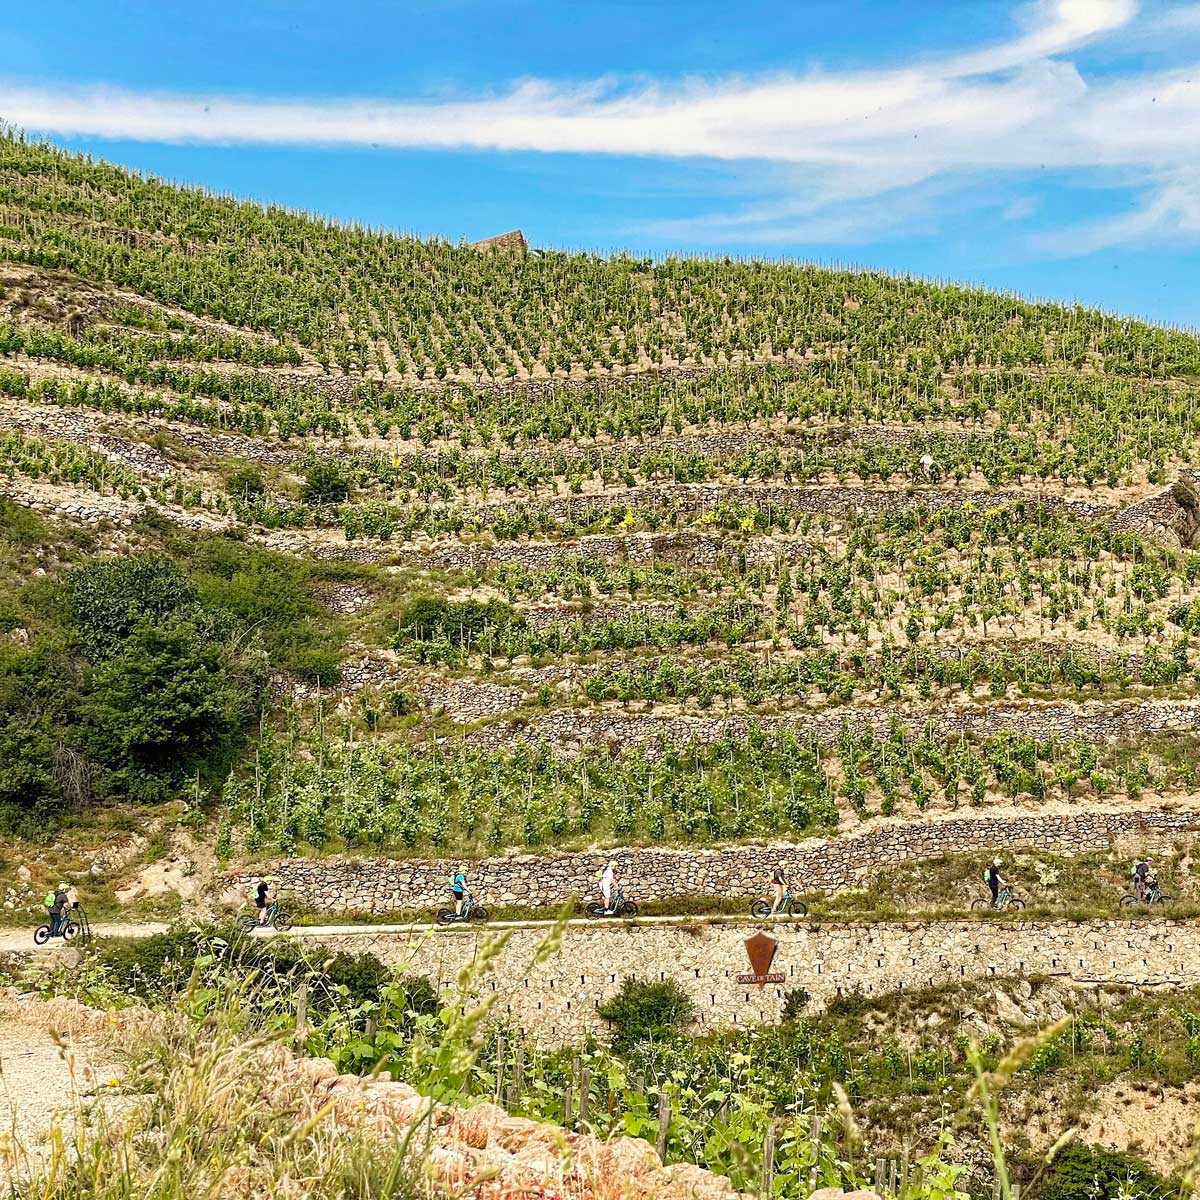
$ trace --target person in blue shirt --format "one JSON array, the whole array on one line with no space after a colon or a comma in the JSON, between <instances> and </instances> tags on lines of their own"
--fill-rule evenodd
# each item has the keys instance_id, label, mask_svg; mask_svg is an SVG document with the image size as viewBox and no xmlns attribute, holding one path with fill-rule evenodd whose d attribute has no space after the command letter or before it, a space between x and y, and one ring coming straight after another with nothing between
<instances>
[{"instance_id":1,"label":"person in blue shirt","mask_svg":"<svg viewBox=\"0 0 1200 1200\"><path fill-rule=\"evenodd\" d=\"M455 902L455 907L456 915L462 915L466 886L466 875L464 870L460 869L455 874L453 878L451 891Z\"/></svg>"}]
</instances>

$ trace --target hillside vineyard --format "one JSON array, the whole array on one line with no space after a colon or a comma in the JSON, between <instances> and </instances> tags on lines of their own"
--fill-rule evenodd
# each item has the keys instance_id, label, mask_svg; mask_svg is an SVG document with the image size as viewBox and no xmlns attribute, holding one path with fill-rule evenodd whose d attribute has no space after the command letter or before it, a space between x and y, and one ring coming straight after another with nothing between
<instances>
[{"instance_id":1,"label":"hillside vineyard","mask_svg":"<svg viewBox=\"0 0 1200 1200\"><path fill-rule=\"evenodd\" d=\"M0 809L13 829L67 803L77 811L186 797L214 822L220 856L235 863L335 849L433 860L632 846L675 848L835 838L881 815L917 822L1028 814L1187 811L1195 802L1200 562L1195 479L1200 343L1195 335L1097 312L899 277L780 262L612 257L425 241L176 187L10 134L0 139L0 492L5 496L0 669L10 762L0 773Z\"/></svg>"}]
</instances>

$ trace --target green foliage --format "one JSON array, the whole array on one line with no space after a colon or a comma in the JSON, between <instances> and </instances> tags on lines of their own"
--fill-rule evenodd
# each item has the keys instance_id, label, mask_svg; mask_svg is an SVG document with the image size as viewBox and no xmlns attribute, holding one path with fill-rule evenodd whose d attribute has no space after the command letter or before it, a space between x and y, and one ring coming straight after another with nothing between
<instances>
[{"instance_id":1,"label":"green foliage","mask_svg":"<svg viewBox=\"0 0 1200 1200\"><path fill-rule=\"evenodd\" d=\"M524 628L526 619L510 605L495 599L484 602L472 600L452 601L434 597L420 597L405 608L399 619L397 640L399 644L441 642L454 647L469 647L487 633L502 633L507 630Z\"/></svg>"},{"instance_id":2,"label":"green foliage","mask_svg":"<svg viewBox=\"0 0 1200 1200\"><path fill-rule=\"evenodd\" d=\"M210 611L231 616L239 629L259 639L274 665L328 688L337 683L339 657L336 625L313 597L315 568L300 560L221 537L201 539L188 555L187 564L202 604Z\"/></svg>"},{"instance_id":3,"label":"green foliage","mask_svg":"<svg viewBox=\"0 0 1200 1200\"><path fill-rule=\"evenodd\" d=\"M1146 1164L1132 1154L1073 1142L1060 1151L1052 1163L1038 1191L1039 1200L1166 1200L1177 1193L1177 1187L1153 1172Z\"/></svg>"},{"instance_id":4,"label":"green foliage","mask_svg":"<svg viewBox=\"0 0 1200 1200\"><path fill-rule=\"evenodd\" d=\"M159 555L139 555L134 557L95 561L76 568L68 574L66 582L72 624L83 647L90 658L97 661L116 652L123 642L143 623L153 624L192 610L197 602L197 589L172 559Z\"/></svg>"},{"instance_id":5,"label":"green foliage","mask_svg":"<svg viewBox=\"0 0 1200 1200\"><path fill-rule=\"evenodd\" d=\"M750 835L771 836L784 829L801 832L835 820L832 785L820 763L818 746L810 739L787 733L771 738L758 731L711 745L661 744L658 755L636 748L616 758L597 748L570 757L541 746L519 744L510 750L489 751L455 740L438 745L344 739L319 730L302 735L294 713L281 733L270 729L258 745L253 771L235 771L225 783L224 802L247 850L323 845L334 837L351 844L405 847L429 845L442 849L561 843L567 838L644 839L704 842Z\"/></svg>"},{"instance_id":6,"label":"green foliage","mask_svg":"<svg viewBox=\"0 0 1200 1200\"><path fill-rule=\"evenodd\" d=\"M676 980L646 981L626 976L618 993L598 1008L598 1013L612 1028L613 1050L627 1050L644 1040L663 1041L678 1035L695 1017L695 1007L688 994Z\"/></svg>"},{"instance_id":7,"label":"green foliage","mask_svg":"<svg viewBox=\"0 0 1200 1200\"><path fill-rule=\"evenodd\" d=\"M66 813L84 813L99 800L120 799L155 801L172 794L182 775L210 777L227 772L250 722L258 716L265 694L267 660L329 686L337 680L338 660L332 617L313 599L312 566L227 539L195 537L146 522L142 537L164 548L117 559L93 559L71 554L71 531L39 521L16 520L0 546L0 630L7 621L22 636L0 640L0 827L44 837ZM26 553L49 540L68 569L25 583Z\"/></svg>"},{"instance_id":8,"label":"green foliage","mask_svg":"<svg viewBox=\"0 0 1200 1200\"><path fill-rule=\"evenodd\" d=\"M357 1008L376 1003L393 974L374 954L328 953L321 946L306 948L293 940L263 941L247 936L241 927L191 923L174 925L169 930L145 937L106 938L94 957L94 967L106 986L143 1001L169 1005L179 993L193 983L194 972L218 959L226 975L252 978L292 992L302 979L310 983L310 1011L314 1020L321 1020L339 1006ZM413 1003L422 1013L430 1010L430 994L436 1003L436 994L425 976L404 981L413 997Z\"/></svg>"},{"instance_id":9,"label":"green foliage","mask_svg":"<svg viewBox=\"0 0 1200 1200\"><path fill-rule=\"evenodd\" d=\"M785 994L781 1018L782 1022L789 1023L800 1019L811 999L810 993L804 987L790 988Z\"/></svg>"},{"instance_id":10,"label":"green foliage","mask_svg":"<svg viewBox=\"0 0 1200 1200\"><path fill-rule=\"evenodd\" d=\"M305 503L313 505L328 505L340 503L349 497L350 485L343 469L336 460L328 458L318 458L307 467L302 495Z\"/></svg>"},{"instance_id":11,"label":"green foliage","mask_svg":"<svg viewBox=\"0 0 1200 1200\"><path fill-rule=\"evenodd\" d=\"M82 707L97 758L121 773L127 794L137 796L147 774L157 777L178 770L227 747L258 705L265 680L263 675L237 663L229 649L207 639L192 625L180 623L168 625L141 624L118 652L104 660L93 672L92 688Z\"/></svg>"},{"instance_id":12,"label":"green foliage","mask_svg":"<svg viewBox=\"0 0 1200 1200\"><path fill-rule=\"evenodd\" d=\"M162 1002L170 997L190 979L202 946L234 936L233 931L210 925L176 925L166 931L143 937L107 938L95 957L110 985L119 991L144 1001Z\"/></svg>"},{"instance_id":13,"label":"green foliage","mask_svg":"<svg viewBox=\"0 0 1200 1200\"><path fill-rule=\"evenodd\" d=\"M226 490L229 495L246 502L262 497L266 491L266 486L260 469L251 463L234 470L226 480Z\"/></svg>"}]
</instances>

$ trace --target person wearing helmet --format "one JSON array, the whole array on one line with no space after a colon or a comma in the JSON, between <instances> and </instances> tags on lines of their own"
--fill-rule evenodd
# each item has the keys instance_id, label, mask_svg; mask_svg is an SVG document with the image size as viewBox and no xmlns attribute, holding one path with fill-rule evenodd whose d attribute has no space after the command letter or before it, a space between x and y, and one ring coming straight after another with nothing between
<instances>
[{"instance_id":1,"label":"person wearing helmet","mask_svg":"<svg viewBox=\"0 0 1200 1200\"><path fill-rule=\"evenodd\" d=\"M776 913L782 907L788 885L785 873L781 867L777 866L773 870L770 883L772 898L771 914Z\"/></svg>"},{"instance_id":2,"label":"person wearing helmet","mask_svg":"<svg viewBox=\"0 0 1200 1200\"><path fill-rule=\"evenodd\" d=\"M70 906L67 885L63 882L59 882L52 895L49 907L50 919L50 936L60 936L65 925L65 919Z\"/></svg>"},{"instance_id":3,"label":"person wearing helmet","mask_svg":"<svg viewBox=\"0 0 1200 1200\"><path fill-rule=\"evenodd\" d=\"M1138 859L1131 869L1135 894L1139 902L1145 900L1149 890L1149 883L1153 870L1153 860L1149 855L1145 859Z\"/></svg>"},{"instance_id":4,"label":"person wearing helmet","mask_svg":"<svg viewBox=\"0 0 1200 1200\"><path fill-rule=\"evenodd\" d=\"M616 888L615 862L609 861L606 866L600 874L599 885L605 911L611 911L613 898Z\"/></svg>"},{"instance_id":5,"label":"person wearing helmet","mask_svg":"<svg viewBox=\"0 0 1200 1200\"><path fill-rule=\"evenodd\" d=\"M985 871L984 877L991 894L993 907L998 905L1000 890L1004 883L1001 873L1001 860L997 856Z\"/></svg>"},{"instance_id":6,"label":"person wearing helmet","mask_svg":"<svg viewBox=\"0 0 1200 1200\"><path fill-rule=\"evenodd\" d=\"M453 876L451 891L452 897L454 898L456 915L462 916L466 887L466 876L465 869L461 868Z\"/></svg>"}]
</instances>

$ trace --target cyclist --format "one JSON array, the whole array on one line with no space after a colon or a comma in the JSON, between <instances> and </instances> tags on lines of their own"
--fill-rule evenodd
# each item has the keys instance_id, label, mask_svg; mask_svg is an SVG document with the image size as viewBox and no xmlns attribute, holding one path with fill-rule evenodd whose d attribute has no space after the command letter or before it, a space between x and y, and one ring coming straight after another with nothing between
<instances>
[{"instance_id":1,"label":"cyclist","mask_svg":"<svg viewBox=\"0 0 1200 1200\"><path fill-rule=\"evenodd\" d=\"M1148 893L1150 880L1153 868L1153 860L1148 855L1146 858L1137 860L1131 869L1134 891L1138 901L1144 901Z\"/></svg>"},{"instance_id":2,"label":"cyclist","mask_svg":"<svg viewBox=\"0 0 1200 1200\"><path fill-rule=\"evenodd\" d=\"M615 862L609 861L599 876L599 885L605 911L609 913L612 909L613 900L617 887L615 871Z\"/></svg>"},{"instance_id":3,"label":"cyclist","mask_svg":"<svg viewBox=\"0 0 1200 1200\"><path fill-rule=\"evenodd\" d=\"M1001 889L1006 886L1001 873L1001 859L996 857L985 871L984 878L991 894L993 908L997 908L999 904L999 897Z\"/></svg>"},{"instance_id":4,"label":"cyclist","mask_svg":"<svg viewBox=\"0 0 1200 1200\"><path fill-rule=\"evenodd\" d=\"M466 889L466 874L464 869L460 869L453 876L451 892L455 902L455 911L458 916L462 915Z\"/></svg>"},{"instance_id":5,"label":"cyclist","mask_svg":"<svg viewBox=\"0 0 1200 1200\"><path fill-rule=\"evenodd\" d=\"M772 898L771 914L775 913L782 907L785 895L788 889L788 883L782 868L777 866L773 870L770 883Z\"/></svg>"},{"instance_id":6,"label":"cyclist","mask_svg":"<svg viewBox=\"0 0 1200 1200\"><path fill-rule=\"evenodd\" d=\"M268 900L269 884L265 879L260 877L255 882L251 890L252 898L257 910L257 924L265 925L268 913Z\"/></svg>"},{"instance_id":7,"label":"cyclist","mask_svg":"<svg viewBox=\"0 0 1200 1200\"><path fill-rule=\"evenodd\" d=\"M1147 864L1149 869L1144 884L1144 892L1142 900L1152 902L1159 890L1159 882L1157 873L1152 867L1152 860L1147 859Z\"/></svg>"},{"instance_id":8,"label":"cyclist","mask_svg":"<svg viewBox=\"0 0 1200 1200\"><path fill-rule=\"evenodd\" d=\"M67 912L69 911L70 905L66 883L60 882L56 887L53 893L48 897L50 937L60 936L65 926Z\"/></svg>"}]
</instances>

